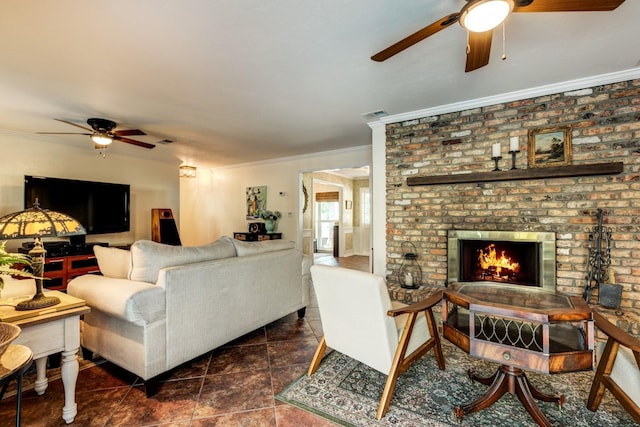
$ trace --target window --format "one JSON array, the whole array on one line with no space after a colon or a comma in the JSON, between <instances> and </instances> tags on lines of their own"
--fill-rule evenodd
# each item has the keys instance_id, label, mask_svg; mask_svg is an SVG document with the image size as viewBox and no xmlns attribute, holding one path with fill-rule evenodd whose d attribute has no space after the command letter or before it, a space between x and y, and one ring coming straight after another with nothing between
<instances>
[{"instance_id":1,"label":"window","mask_svg":"<svg viewBox=\"0 0 640 427\"><path fill-rule=\"evenodd\" d=\"M368 187L360 188L360 225L364 227L365 226L370 226L371 222L371 202L370 191Z\"/></svg>"},{"instance_id":2,"label":"window","mask_svg":"<svg viewBox=\"0 0 640 427\"><path fill-rule=\"evenodd\" d=\"M329 251L333 249L333 229L334 225L339 219L339 210L340 206L338 201L324 201L322 202L317 202L316 205L317 209L316 214L317 221L316 222L317 249L321 251Z\"/></svg>"}]
</instances>

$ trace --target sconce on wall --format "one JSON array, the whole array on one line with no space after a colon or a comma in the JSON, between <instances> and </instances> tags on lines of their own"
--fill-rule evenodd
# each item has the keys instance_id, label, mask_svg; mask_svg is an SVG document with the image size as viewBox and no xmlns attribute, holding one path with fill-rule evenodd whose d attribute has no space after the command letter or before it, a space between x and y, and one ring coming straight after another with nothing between
<instances>
[{"instance_id":1,"label":"sconce on wall","mask_svg":"<svg viewBox=\"0 0 640 427\"><path fill-rule=\"evenodd\" d=\"M196 176L196 172L197 168L193 166L183 165L181 165L179 169L180 169L180 177L193 178L197 177Z\"/></svg>"}]
</instances>

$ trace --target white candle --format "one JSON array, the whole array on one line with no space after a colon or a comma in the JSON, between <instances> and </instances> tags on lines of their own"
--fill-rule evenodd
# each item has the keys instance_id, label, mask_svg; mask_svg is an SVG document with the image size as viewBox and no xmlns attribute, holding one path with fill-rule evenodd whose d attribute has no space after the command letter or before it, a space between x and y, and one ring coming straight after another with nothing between
<instances>
[{"instance_id":1,"label":"white candle","mask_svg":"<svg viewBox=\"0 0 640 427\"><path fill-rule=\"evenodd\" d=\"M510 138L510 151L515 152L513 151L518 151L519 145L518 137L514 136Z\"/></svg>"},{"instance_id":2,"label":"white candle","mask_svg":"<svg viewBox=\"0 0 640 427\"><path fill-rule=\"evenodd\" d=\"M414 286L413 285L413 277L411 272L407 272L405 276L405 286L410 287Z\"/></svg>"},{"instance_id":3,"label":"white candle","mask_svg":"<svg viewBox=\"0 0 640 427\"><path fill-rule=\"evenodd\" d=\"M501 145L500 143L494 143L492 147L492 156L493 158L500 157Z\"/></svg>"}]
</instances>

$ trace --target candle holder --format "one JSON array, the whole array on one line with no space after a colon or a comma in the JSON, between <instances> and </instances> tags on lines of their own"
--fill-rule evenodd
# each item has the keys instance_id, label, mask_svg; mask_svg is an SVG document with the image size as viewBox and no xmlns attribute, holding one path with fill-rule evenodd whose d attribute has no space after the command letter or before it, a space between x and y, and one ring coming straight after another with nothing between
<instances>
[{"instance_id":1,"label":"candle holder","mask_svg":"<svg viewBox=\"0 0 640 427\"><path fill-rule=\"evenodd\" d=\"M495 167L493 171L500 171L499 167L498 166L499 160L503 159L502 158L502 156L498 156L496 157L492 157L492 161L493 159L495 163Z\"/></svg>"},{"instance_id":2,"label":"candle holder","mask_svg":"<svg viewBox=\"0 0 640 427\"><path fill-rule=\"evenodd\" d=\"M403 261L397 273L399 282L401 287L407 289L418 289L422 283L422 272L421 268L417 262L418 254L415 245L410 242L406 241L401 244L401 249L403 253Z\"/></svg>"},{"instance_id":3,"label":"candle holder","mask_svg":"<svg viewBox=\"0 0 640 427\"><path fill-rule=\"evenodd\" d=\"M516 154L520 152L520 150L515 150L513 151L509 151L512 157L512 165L511 170L517 169L516 166Z\"/></svg>"}]
</instances>

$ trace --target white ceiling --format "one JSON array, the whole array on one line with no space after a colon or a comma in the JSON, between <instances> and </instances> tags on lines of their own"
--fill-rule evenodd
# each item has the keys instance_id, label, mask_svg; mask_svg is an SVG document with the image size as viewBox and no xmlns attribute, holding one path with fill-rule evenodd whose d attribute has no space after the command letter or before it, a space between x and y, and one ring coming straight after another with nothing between
<instances>
[{"instance_id":1,"label":"white ceiling","mask_svg":"<svg viewBox=\"0 0 640 427\"><path fill-rule=\"evenodd\" d=\"M153 143L167 138L176 142L149 150L115 142L112 152L205 166L235 164L371 144L371 134L364 114L380 110L394 114L638 67L640 1L628 0L613 12L537 13L514 13L507 21L507 61L501 61L501 32L495 32L490 65L470 73L464 73L466 33L457 23L381 64L370 60L370 56L415 31L462 7L464 0L277 0L180 0L70 0L48 1L4 1L0 14L0 130L24 135L71 150L93 150L88 137L36 135L37 131L72 132L81 130L52 119L57 118L84 124L89 117L109 118L119 124L118 129L137 128L149 135L134 138Z\"/></svg>"}]
</instances>

